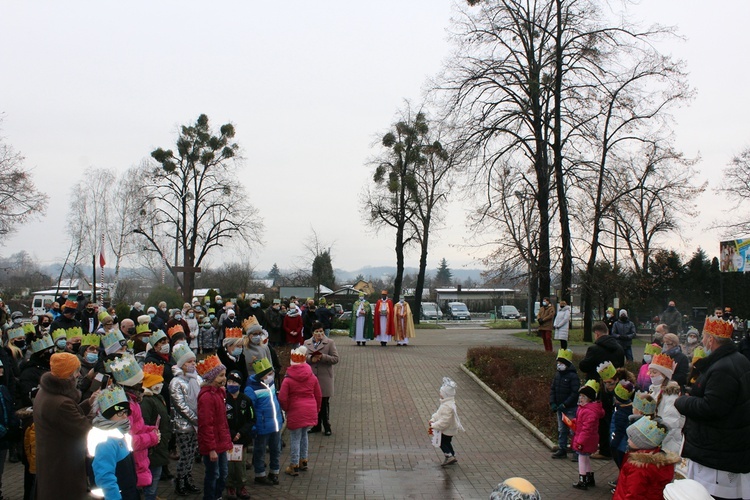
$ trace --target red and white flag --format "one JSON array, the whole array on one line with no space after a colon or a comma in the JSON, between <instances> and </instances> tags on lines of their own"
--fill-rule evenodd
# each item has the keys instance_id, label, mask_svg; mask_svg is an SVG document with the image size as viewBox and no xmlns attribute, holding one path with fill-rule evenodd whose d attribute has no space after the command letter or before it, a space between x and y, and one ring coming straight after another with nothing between
<instances>
[{"instance_id":1,"label":"red and white flag","mask_svg":"<svg viewBox=\"0 0 750 500\"><path fill-rule=\"evenodd\" d=\"M101 239L101 245L99 259L100 266L101 268L105 267L106 262L105 259L105 238L104 234L102 234Z\"/></svg>"}]
</instances>

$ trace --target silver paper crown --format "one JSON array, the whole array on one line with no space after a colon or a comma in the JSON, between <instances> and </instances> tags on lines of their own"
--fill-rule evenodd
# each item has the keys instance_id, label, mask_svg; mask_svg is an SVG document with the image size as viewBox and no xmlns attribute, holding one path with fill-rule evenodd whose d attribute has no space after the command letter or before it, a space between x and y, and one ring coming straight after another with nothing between
<instances>
[{"instance_id":1,"label":"silver paper crown","mask_svg":"<svg viewBox=\"0 0 750 500\"><path fill-rule=\"evenodd\" d=\"M114 360L104 361L106 366L112 374L116 382L121 385L132 386L142 381L144 375L142 369L133 355L126 354L113 359Z\"/></svg>"}]
</instances>

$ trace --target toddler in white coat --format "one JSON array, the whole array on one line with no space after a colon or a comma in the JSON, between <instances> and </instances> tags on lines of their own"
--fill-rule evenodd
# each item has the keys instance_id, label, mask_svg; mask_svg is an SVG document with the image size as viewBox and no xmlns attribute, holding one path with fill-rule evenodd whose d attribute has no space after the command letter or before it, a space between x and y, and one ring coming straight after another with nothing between
<instances>
[{"instance_id":1,"label":"toddler in white coat","mask_svg":"<svg viewBox=\"0 0 750 500\"><path fill-rule=\"evenodd\" d=\"M440 389L440 404L438 409L432 416L430 420L430 434L435 434L437 440L437 430L439 433L439 438L440 448L443 452L445 456L445 461L440 465L445 466L457 463L457 459L452 444L452 438L459 432L463 432L464 430L457 413L455 398L457 384L450 378L444 376L442 385Z\"/></svg>"}]
</instances>

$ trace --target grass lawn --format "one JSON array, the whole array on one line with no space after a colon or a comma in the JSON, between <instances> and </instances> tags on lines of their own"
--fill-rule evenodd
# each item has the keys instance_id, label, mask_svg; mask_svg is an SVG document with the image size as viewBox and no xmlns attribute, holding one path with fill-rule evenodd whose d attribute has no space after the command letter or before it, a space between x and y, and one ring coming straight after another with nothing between
<instances>
[{"instance_id":1,"label":"grass lawn","mask_svg":"<svg viewBox=\"0 0 750 500\"><path fill-rule=\"evenodd\" d=\"M569 345L589 345L594 342L583 342L583 329L576 328L569 331L569 337L568 341ZM539 344L542 344L542 339L536 335L536 331L532 330L532 336L528 336L527 332L520 332L511 335L520 339ZM639 338L633 340L632 344L636 346L642 346L648 342Z\"/></svg>"},{"instance_id":2,"label":"grass lawn","mask_svg":"<svg viewBox=\"0 0 750 500\"><path fill-rule=\"evenodd\" d=\"M429 330L434 329L445 329L445 326L439 324L428 322L422 322L424 323L416 324L414 325L415 329Z\"/></svg>"},{"instance_id":3,"label":"grass lawn","mask_svg":"<svg viewBox=\"0 0 750 500\"><path fill-rule=\"evenodd\" d=\"M495 320L487 323L484 326L491 329L518 329L522 328L521 322L517 320L510 320L503 319L499 320ZM532 324L532 330L535 328Z\"/></svg>"}]
</instances>

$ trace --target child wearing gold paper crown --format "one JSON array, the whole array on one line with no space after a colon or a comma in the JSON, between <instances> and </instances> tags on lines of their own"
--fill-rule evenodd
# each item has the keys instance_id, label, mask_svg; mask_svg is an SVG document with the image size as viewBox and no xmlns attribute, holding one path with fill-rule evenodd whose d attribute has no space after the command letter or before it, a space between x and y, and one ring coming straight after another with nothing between
<instances>
[{"instance_id":1,"label":"child wearing gold paper crown","mask_svg":"<svg viewBox=\"0 0 750 500\"><path fill-rule=\"evenodd\" d=\"M226 483L228 472L228 459L227 452L232 449L233 445L226 416L225 394L226 368L216 355L211 355L197 364L197 371L204 381L198 396L198 444L205 468L204 485L204 500L214 500L221 497Z\"/></svg>"},{"instance_id":2,"label":"child wearing gold paper crown","mask_svg":"<svg viewBox=\"0 0 750 500\"><path fill-rule=\"evenodd\" d=\"M599 440L598 432L599 420L605 415L601 402L597 398L600 386L598 382L592 379L587 381L585 385L579 390L578 407L575 423L575 434L573 439L572 448L578 455L579 480L572 486L578 489L587 490L589 486L595 486L594 475L592 471L590 455L596 451Z\"/></svg>"},{"instance_id":3,"label":"child wearing gold paper crown","mask_svg":"<svg viewBox=\"0 0 750 500\"><path fill-rule=\"evenodd\" d=\"M550 388L550 410L556 414L558 426L558 450L552 455L552 459L563 459L567 457L567 451L570 429L564 422L564 416L571 420L575 418L576 414L578 395L578 391L580 387L580 380L575 366L573 362L573 352L568 349L559 349L556 364L556 373Z\"/></svg>"}]
</instances>

